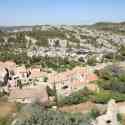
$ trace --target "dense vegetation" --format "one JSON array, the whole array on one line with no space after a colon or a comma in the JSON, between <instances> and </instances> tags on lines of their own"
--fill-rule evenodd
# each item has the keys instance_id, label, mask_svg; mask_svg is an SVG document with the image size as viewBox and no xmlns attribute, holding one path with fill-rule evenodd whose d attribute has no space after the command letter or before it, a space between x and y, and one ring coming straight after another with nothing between
<instances>
[{"instance_id":1,"label":"dense vegetation","mask_svg":"<svg viewBox=\"0 0 125 125\"><path fill-rule=\"evenodd\" d=\"M13 34L9 33L11 34L7 33L5 34L7 35L2 35L0 38L0 46L1 44L0 49L1 51L6 50L13 50L21 48L22 49L24 49L29 46L26 45L29 44L29 40L28 42L27 39L25 37L26 33L24 32L19 32L17 33L11 33Z\"/></svg>"},{"instance_id":2,"label":"dense vegetation","mask_svg":"<svg viewBox=\"0 0 125 125\"><path fill-rule=\"evenodd\" d=\"M48 44L47 45L48 41L49 38L54 38L58 37L62 39L66 39L66 37L64 33L58 30L54 29L52 30L47 30L43 31L39 30L34 30L31 32L27 32L27 35L32 37L33 38L34 38L40 42L38 43L42 42L41 43L40 45L45 46L43 45L47 46Z\"/></svg>"},{"instance_id":3,"label":"dense vegetation","mask_svg":"<svg viewBox=\"0 0 125 125\"><path fill-rule=\"evenodd\" d=\"M12 60L18 64L18 65L22 65L23 64L27 67L29 67L35 65L41 65L41 67L52 68L52 69L60 72L61 71L65 71L67 69L71 69L77 65L81 65L81 63L75 61L71 61L67 59L69 58L52 57L35 57L35 56L31 58L32 57L28 57L25 51L21 53L17 53L13 52L10 53L10 51L3 51L5 52L1 52L0 55L0 60L3 61Z\"/></svg>"},{"instance_id":4,"label":"dense vegetation","mask_svg":"<svg viewBox=\"0 0 125 125\"><path fill-rule=\"evenodd\" d=\"M28 105L24 106L20 112L20 114L15 125L90 125L90 116L88 115L76 114L64 113L56 111L50 110L45 109L40 106L36 104L31 104L33 105Z\"/></svg>"},{"instance_id":5,"label":"dense vegetation","mask_svg":"<svg viewBox=\"0 0 125 125\"><path fill-rule=\"evenodd\" d=\"M97 84L98 84L100 88L100 92L99 93L95 93L93 99L94 102L97 102L104 103L111 99L112 98L119 102L120 101L125 101L125 72L124 68L117 65L111 65L109 66L108 66L101 70L96 72L99 77L99 81L98 79Z\"/></svg>"},{"instance_id":6,"label":"dense vegetation","mask_svg":"<svg viewBox=\"0 0 125 125\"><path fill-rule=\"evenodd\" d=\"M89 100L90 100L90 95L94 94L91 92L86 88L82 89L80 89L80 90L73 93L66 97L60 97L58 101L59 101L58 104L59 102L59 106L68 105L79 104L83 102L85 102Z\"/></svg>"},{"instance_id":7,"label":"dense vegetation","mask_svg":"<svg viewBox=\"0 0 125 125\"><path fill-rule=\"evenodd\" d=\"M104 90L100 90L100 92L91 92L87 90L83 89L77 92L72 93L70 96L64 97L60 97L59 101L58 99L58 104L59 106L70 105L78 104L89 101L96 103L107 104L109 100L114 99L117 101L115 102L121 102L125 101L125 94L120 93L116 92L108 91Z\"/></svg>"},{"instance_id":8,"label":"dense vegetation","mask_svg":"<svg viewBox=\"0 0 125 125\"><path fill-rule=\"evenodd\" d=\"M113 66L108 66L105 68L98 72L97 73L100 78L99 82L98 80L98 85L105 90L111 90L115 92L124 93L125 93L125 72L124 68L121 67L116 65L111 65Z\"/></svg>"}]
</instances>

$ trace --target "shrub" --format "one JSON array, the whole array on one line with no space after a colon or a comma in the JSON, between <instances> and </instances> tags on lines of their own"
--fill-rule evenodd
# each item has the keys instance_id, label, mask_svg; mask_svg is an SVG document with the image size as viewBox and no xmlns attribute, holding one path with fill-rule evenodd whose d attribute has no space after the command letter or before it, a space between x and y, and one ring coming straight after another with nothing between
<instances>
[{"instance_id":1,"label":"shrub","mask_svg":"<svg viewBox=\"0 0 125 125\"><path fill-rule=\"evenodd\" d=\"M48 81L48 77L44 77L44 80L42 81L47 82Z\"/></svg>"}]
</instances>

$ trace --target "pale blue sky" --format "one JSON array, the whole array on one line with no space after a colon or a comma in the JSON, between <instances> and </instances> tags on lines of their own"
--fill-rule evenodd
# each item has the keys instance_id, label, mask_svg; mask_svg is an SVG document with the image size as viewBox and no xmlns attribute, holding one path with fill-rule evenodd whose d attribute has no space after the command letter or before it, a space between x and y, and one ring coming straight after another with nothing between
<instances>
[{"instance_id":1,"label":"pale blue sky","mask_svg":"<svg viewBox=\"0 0 125 125\"><path fill-rule=\"evenodd\" d=\"M101 21L125 21L125 0L0 0L0 25L23 25L42 24L55 24L53 25L60 24L87 24L96 22Z\"/></svg>"}]
</instances>

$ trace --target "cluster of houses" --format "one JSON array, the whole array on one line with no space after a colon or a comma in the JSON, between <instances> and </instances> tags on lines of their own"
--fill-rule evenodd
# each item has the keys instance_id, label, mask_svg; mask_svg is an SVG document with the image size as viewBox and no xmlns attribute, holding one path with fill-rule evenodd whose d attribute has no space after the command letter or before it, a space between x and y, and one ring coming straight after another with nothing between
<instances>
[{"instance_id":1,"label":"cluster of houses","mask_svg":"<svg viewBox=\"0 0 125 125\"><path fill-rule=\"evenodd\" d=\"M68 70L60 73L54 72L49 73L44 69L39 68L41 67L34 67L27 69L26 70L25 66L17 66L16 63L15 63L11 61L7 61L5 62L0 62L0 90L9 93L9 100L11 101L15 101L23 103L30 103L37 100L41 103L42 103L46 104L49 100L48 94L47 91L47 87L48 85L51 89L55 89L53 88L56 87L57 93L59 95L67 96L74 92L84 88L85 87L87 87L93 91L96 91L97 87L92 84L88 84L92 81L93 81L97 80L97 76L91 71L84 67L77 67L71 70ZM46 77L46 81L45 79Z\"/></svg>"},{"instance_id":2,"label":"cluster of houses","mask_svg":"<svg viewBox=\"0 0 125 125\"><path fill-rule=\"evenodd\" d=\"M42 103L44 103L48 102L48 95L45 86L41 84L40 86L39 81L37 83L37 78L39 78L44 75L40 68L38 67L37 67L26 69L26 67L22 65L23 66L17 66L15 62L11 61L7 61L5 62L0 62L0 92L3 93L3 92L9 95L8 99L10 100L8 101L15 101L23 103L29 103L33 101L33 100L37 100Z\"/></svg>"},{"instance_id":3,"label":"cluster of houses","mask_svg":"<svg viewBox=\"0 0 125 125\"><path fill-rule=\"evenodd\" d=\"M56 74L50 74L48 78L48 83L50 83L50 86L53 87L55 85L57 89L57 93L59 93L59 94L67 96L74 92L84 88L85 87L87 87L91 89L92 91L93 87L93 84L87 84L90 83L92 81L93 81L97 80L97 76L92 72L88 71L88 69L83 67L77 67L71 70L68 70L64 72ZM97 87L93 88L96 89L97 89Z\"/></svg>"}]
</instances>

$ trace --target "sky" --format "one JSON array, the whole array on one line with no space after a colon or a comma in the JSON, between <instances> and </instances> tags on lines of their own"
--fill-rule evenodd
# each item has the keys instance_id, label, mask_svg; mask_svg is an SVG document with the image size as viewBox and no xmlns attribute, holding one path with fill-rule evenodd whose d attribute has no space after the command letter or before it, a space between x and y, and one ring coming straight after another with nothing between
<instances>
[{"instance_id":1,"label":"sky","mask_svg":"<svg viewBox=\"0 0 125 125\"><path fill-rule=\"evenodd\" d=\"M6 26L19 25L23 25L48 24L56 25L63 24L89 24L102 21L114 22L118 22L125 21L125 0L0 0L0 24L1 26L6 25Z\"/></svg>"}]
</instances>

